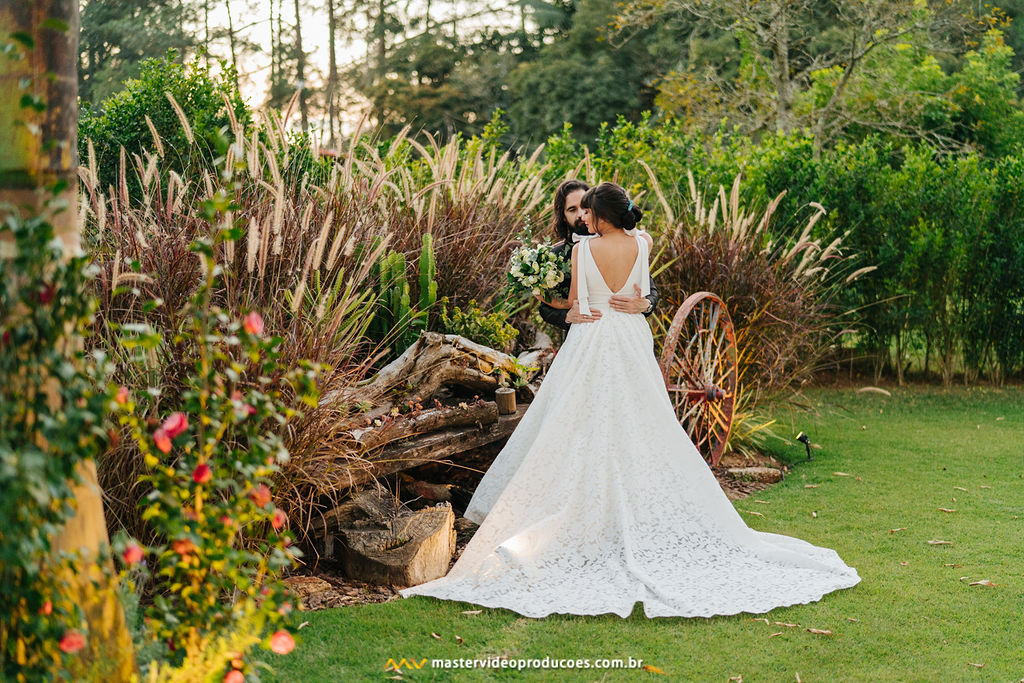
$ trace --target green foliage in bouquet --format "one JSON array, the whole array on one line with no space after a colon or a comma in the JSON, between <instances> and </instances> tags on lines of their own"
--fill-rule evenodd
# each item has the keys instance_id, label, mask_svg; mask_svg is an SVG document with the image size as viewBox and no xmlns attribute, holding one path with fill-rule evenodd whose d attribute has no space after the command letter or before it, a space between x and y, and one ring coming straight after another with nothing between
<instances>
[{"instance_id":1,"label":"green foliage in bouquet","mask_svg":"<svg viewBox=\"0 0 1024 683\"><path fill-rule=\"evenodd\" d=\"M494 349L504 351L510 348L519 331L507 322L506 316L499 312L486 313L478 305L476 300L470 300L465 311L457 306L453 307L451 314L447 313L449 301L447 297L442 299L441 316L441 326L445 333L456 334Z\"/></svg>"},{"instance_id":2,"label":"green foliage in bouquet","mask_svg":"<svg viewBox=\"0 0 1024 683\"><path fill-rule=\"evenodd\" d=\"M88 332L96 304L86 293L93 272L82 254L65 259L63 245L44 216L21 219L11 215L0 227L0 520L0 581L4 587L0 597L0 680L41 680L54 675L72 677L67 671L68 655L85 646L83 613L69 598L52 557L51 538L60 531L73 512L72 486L78 481L77 466L86 459L95 457L107 443L106 417L112 397L106 381L108 365L102 353L87 353L74 341Z\"/></svg>"}]
</instances>

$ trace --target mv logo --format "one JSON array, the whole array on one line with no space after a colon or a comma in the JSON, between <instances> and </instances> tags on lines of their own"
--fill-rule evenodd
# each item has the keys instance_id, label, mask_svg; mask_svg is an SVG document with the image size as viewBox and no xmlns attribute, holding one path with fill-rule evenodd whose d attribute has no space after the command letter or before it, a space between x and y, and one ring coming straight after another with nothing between
<instances>
[{"instance_id":1,"label":"mv logo","mask_svg":"<svg viewBox=\"0 0 1024 683\"><path fill-rule=\"evenodd\" d=\"M423 667L427 660L426 658L420 659L417 663L417 660L408 660L403 657L397 664L393 658L389 658L385 667L384 668L385 671L401 671L403 667L407 668L420 669Z\"/></svg>"}]
</instances>

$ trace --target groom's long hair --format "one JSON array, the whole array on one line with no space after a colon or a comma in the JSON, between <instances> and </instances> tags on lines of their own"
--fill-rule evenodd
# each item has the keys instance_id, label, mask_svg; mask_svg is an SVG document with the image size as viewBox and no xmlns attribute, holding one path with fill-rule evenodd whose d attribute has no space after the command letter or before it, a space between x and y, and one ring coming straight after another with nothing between
<instances>
[{"instance_id":1,"label":"groom's long hair","mask_svg":"<svg viewBox=\"0 0 1024 683\"><path fill-rule=\"evenodd\" d=\"M573 231L573 227L565 220L564 213L567 195L578 190L586 191L590 189L589 185L583 181L576 179L569 179L560 184L555 193L553 203L553 215L551 228L556 236L570 245Z\"/></svg>"}]
</instances>

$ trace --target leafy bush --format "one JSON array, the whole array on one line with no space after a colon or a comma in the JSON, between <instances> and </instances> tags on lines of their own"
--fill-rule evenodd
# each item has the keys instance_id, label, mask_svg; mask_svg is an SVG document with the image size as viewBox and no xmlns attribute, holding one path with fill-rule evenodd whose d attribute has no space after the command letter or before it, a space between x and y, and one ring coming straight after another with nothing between
<instances>
[{"instance_id":1,"label":"leafy bush","mask_svg":"<svg viewBox=\"0 0 1024 683\"><path fill-rule=\"evenodd\" d=\"M235 86L230 68L216 79L198 58L187 64L176 63L176 52L172 49L165 58L147 60L142 64L140 78L127 81L123 90L105 100L95 110L85 104L80 112L78 137L81 159L88 159L101 188L122 188L134 200L141 198L142 184L139 177L147 173L147 151L159 157L158 171L165 180L171 170L184 178L200 183L204 172L214 172L219 137L231 132L236 124L247 130L252 118ZM122 147L128 164L127 173L119 174Z\"/></svg>"},{"instance_id":2,"label":"leafy bush","mask_svg":"<svg viewBox=\"0 0 1024 683\"><path fill-rule=\"evenodd\" d=\"M86 294L93 274L86 258L77 254L65 259L64 250L45 217L18 218L10 214L0 228L0 492L0 519L0 578L5 588L0 594L0 676L6 680L38 680L59 671L68 676L73 653L85 646L87 631L81 605L74 603L57 567L71 565L52 556L51 539L59 533L73 513L73 485L79 483L79 464L97 455L107 442L107 416L112 395L105 378L109 369L103 355L86 353L73 339L88 332L97 302Z\"/></svg>"},{"instance_id":3,"label":"leafy bush","mask_svg":"<svg viewBox=\"0 0 1024 683\"><path fill-rule=\"evenodd\" d=\"M449 302L447 297L442 299L441 318L441 327L445 333L456 334L494 349L505 351L510 349L519 331L509 323L506 316L497 311L488 313L481 309L474 298L470 300L465 310L455 305L449 316L448 307Z\"/></svg>"}]
</instances>

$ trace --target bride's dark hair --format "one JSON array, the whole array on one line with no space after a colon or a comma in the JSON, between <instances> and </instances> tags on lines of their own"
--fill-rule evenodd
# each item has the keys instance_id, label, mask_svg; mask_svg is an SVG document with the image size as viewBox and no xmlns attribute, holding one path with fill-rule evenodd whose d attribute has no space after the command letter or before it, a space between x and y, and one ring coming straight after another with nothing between
<instances>
[{"instance_id":1,"label":"bride's dark hair","mask_svg":"<svg viewBox=\"0 0 1024 683\"><path fill-rule=\"evenodd\" d=\"M642 220L643 214L642 210L631 201L622 186L608 182L604 182L587 191L581 201L581 207L589 210L594 216L604 219L616 227L628 230L634 228Z\"/></svg>"}]
</instances>

